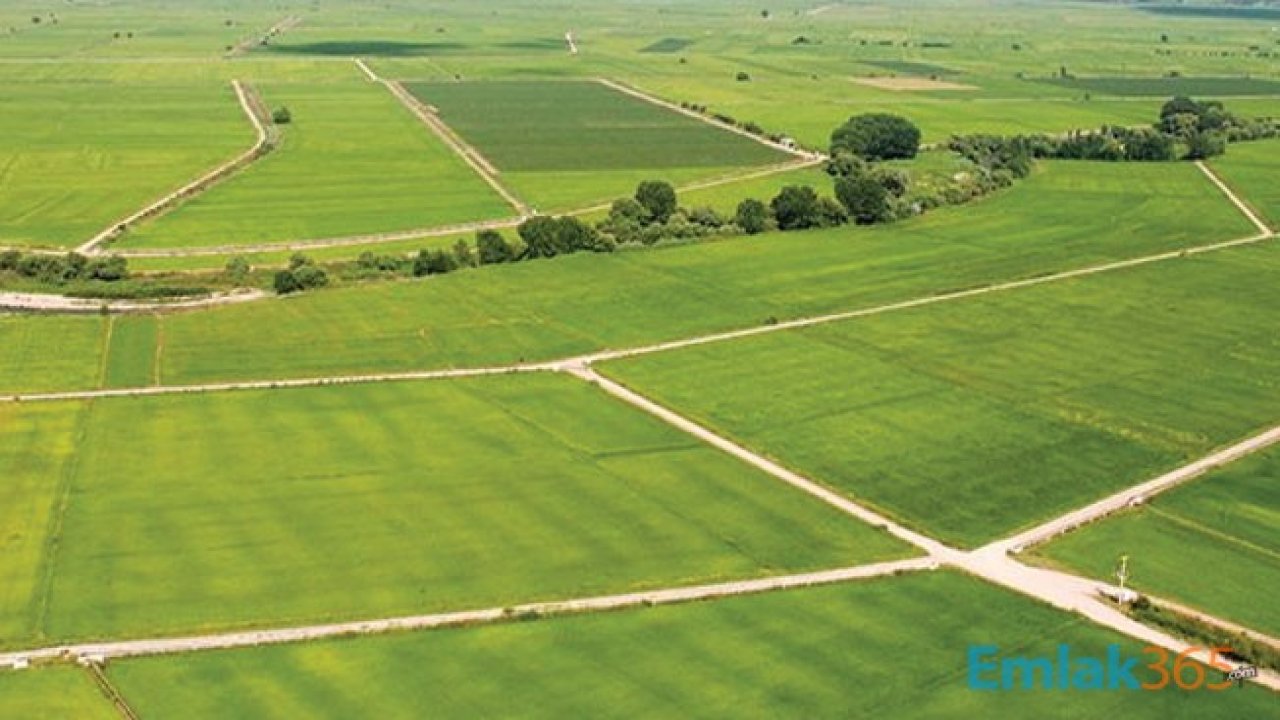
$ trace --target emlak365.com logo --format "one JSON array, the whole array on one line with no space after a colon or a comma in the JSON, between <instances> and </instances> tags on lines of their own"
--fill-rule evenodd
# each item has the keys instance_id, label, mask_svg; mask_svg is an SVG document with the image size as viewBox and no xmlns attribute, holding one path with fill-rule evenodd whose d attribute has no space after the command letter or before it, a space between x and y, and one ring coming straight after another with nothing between
<instances>
[{"instance_id":1,"label":"emlak365.com logo","mask_svg":"<svg viewBox=\"0 0 1280 720\"><path fill-rule=\"evenodd\" d=\"M1228 647L1205 648L1191 647L1176 655L1158 646L1146 646L1139 655L1126 655L1118 644L1108 645L1104 656L1073 653L1071 645L1063 644L1050 656L1001 655L997 645L972 645L967 650L967 676L969 689L986 691L1031 690L1037 689L1095 691L1109 690L1160 691L1172 685L1183 690L1225 690L1237 682L1258 675L1255 667L1234 668L1222 659L1232 653ZM1208 667L1191 657L1202 650L1209 652Z\"/></svg>"}]
</instances>

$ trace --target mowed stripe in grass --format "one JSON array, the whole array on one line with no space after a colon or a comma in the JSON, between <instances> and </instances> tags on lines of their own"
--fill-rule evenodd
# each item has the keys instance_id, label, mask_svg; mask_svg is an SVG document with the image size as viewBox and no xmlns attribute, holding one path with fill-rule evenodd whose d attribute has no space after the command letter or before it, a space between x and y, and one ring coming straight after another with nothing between
<instances>
[{"instance_id":1,"label":"mowed stripe in grass","mask_svg":"<svg viewBox=\"0 0 1280 720\"><path fill-rule=\"evenodd\" d=\"M15 672L0 669L0 717L11 718L40 719L75 718L79 720L116 720L120 717L111 704L97 688L87 671L65 666Z\"/></svg>"},{"instance_id":2,"label":"mowed stripe in grass","mask_svg":"<svg viewBox=\"0 0 1280 720\"><path fill-rule=\"evenodd\" d=\"M589 385L564 376L526 375L471 380L97 401L81 443L41 641L170 634L249 626L272 626L468 609L837 567L911 555L911 548L604 395Z\"/></svg>"},{"instance_id":3,"label":"mowed stripe in grass","mask_svg":"<svg viewBox=\"0 0 1280 720\"><path fill-rule=\"evenodd\" d=\"M1280 268L1280 245L1269 243L953 303L605 364L602 370L656 399L854 497L860 498L947 542L970 546L997 538L1184 463L1273 422L1280 397L1280 341L1275 332L1280 290L1272 278Z\"/></svg>"},{"instance_id":4,"label":"mowed stripe in grass","mask_svg":"<svg viewBox=\"0 0 1280 720\"><path fill-rule=\"evenodd\" d=\"M284 128L281 147L242 173L218 185L170 213L137 229L121 242L128 247L200 247L338 237L439 226L504 217L514 213L498 195L382 86L362 81L297 84L263 84L258 87L269 107L289 107L294 120Z\"/></svg>"},{"instance_id":5,"label":"mowed stripe in grass","mask_svg":"<svg viewBox=\"0 0 1280 720\"><path fill-rule=\"evenodd\" d=\"M1073 657L1106 657L1108 644L1117 643L1126 657L1137 657L1141 645L1067 615L957 573L940 572L697 603L473 628L113 662L108 673L144 716L271 718L310 717L530 717L849 718L1028 717L1047 718L1266 715L1275 698L1255 687L1225 692L1016 690L986 693L969 689L965 654L970 645L995 645L1006 655L1054 657L1060 644L1069 643ZM1143 683L1154 677L1140 667L1135 674Z\"/></svg>"},{"instance_id":6,"label":"mowed stripe in grass","mask_svg":"<svg viewBox=\"0 0 1280 720\"><path fill-rule=\"evenodd\" d=\"M327 291L304 297L164 317L163 376L168 383L297 376L504 363L561 357L611 347L625 347L763 323L770 318L786 319L866 306L1242 236L1251 228L1192 165L1053 164L1010 192L973 205L890 226L769 235L649 251L570 257L452 274L427 281Z\"/></svg>"},{"instance_id":7,"label":"mowed stripe in grass","mask_svg":"<svg viewBox=\"0 0 1280 720\"><path fill-rule=\"evenodd\" d=\"M697 120L627 95L595 81L496 81L492 82L406 83L406 88L424 102L438 109L442 118L502 171L595 170L622 170L703 167L717 168L769 164L787 160L786 154Z\"/></svg>"},{"instance_id":8,"label":"mowed stripe in grass","mask_svg":"<svg viewBox=\"0 0 1280 720\"><path fill-rule=\"evenodd\" d=\"M0 244L73 248L122 217L173 190L251 145L254 135L229 84L205 82L184 85L57 82L49 83L9 82L0 93L0 199Z\"/></svg>"},{"instance_id":9,"label":"mowed stripe in grass","mask_svg":"<svg viewBox=\"0 0 1280 720\"><path fill-rule=\"evenodd\" d=\"M1035 551L1037 555L1095 577L1110 579L1121 554L1130 556L1130 583L1134 588L1203 609L1212 614L1238 622L1275 637L1280 635L1280 608L1275 601L1275 588L1280 587L1280 450L1274 449L1241 461L1154 499L1149 505L1088 526Z\"/></svg>"},{"instance_id":10,"label":"mowed stripe in grass","mask_svg":"<svg viewBox=\"0 0 1280 720\"><path fill-rule=\"evenodd\" d=\"M1280 183L1275 182L1280 173L1280 139L1256 142L1231 144L1226 155L1212 160L1213 167L1243 200L1251 206L1274 229L1280 227Z\"/></svg>"}]
</instances>

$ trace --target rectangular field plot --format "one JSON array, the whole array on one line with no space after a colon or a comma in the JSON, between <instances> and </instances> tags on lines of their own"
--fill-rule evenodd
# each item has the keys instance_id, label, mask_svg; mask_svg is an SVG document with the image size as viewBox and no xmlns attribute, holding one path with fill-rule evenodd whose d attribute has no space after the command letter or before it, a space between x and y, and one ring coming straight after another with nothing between
<instances>
[{"instance_id":1,"label":"rectangular field plot","mask_svg":"<svg viewBox=\"0 0 1280 720\"><path fill-rule=\"evenodd\" d=\"M604 395L589 385L563 376L529 375L470 380L96 401L84 431L70 486L42 637L52 639L162 635L232 627L294 624L468 609L810 570L909 556L911 548Z\"/></svg>"},{"instance_id":2,"label":"rectangular field plot","mask_svg":"<svg viewBox=\"0 0 1280 720\"><path fill-rule=\"evenodd\" d=\"M98 317L0 315L0 395L21 392L40 392L93 389L99 386L106 333L106 321Z\"/></svg>"},{"instance_id":3,"label":"rectangular field plot","mask_svg":"<svg viewBox=\"0 0 1280 720\"><path fill-rule=\"evenodd\" d=\"M943 540L969 546L1000 537L1191 460L1274 421L1280 397L1280 339L1275 332L1280 296L1280 245L1271 243L971 299L607 364L602 369L652 397L850 495L866 501Z\"/></svg>"},{"instance_id":4,"label":"rectangular field plot","mask_svg":"<svg viewBox=\"0 0 1280 720\"><path fill-rule=\"evenodd\" d=\"M1214 160L1213 167L1235 191L1247 203L1274 229L1280 226L1280 184L1275 181L1280 175L1280 139L1258 142L1230 144L1227 154Z\"/></svg>"},{"instance_id":5,"label":"rectangular field plot","mask_svg":"<svg viewBox=\"0 0 1280 720\"><path fill-rule=\"evenodd\" d=\"M301 84L262 84L259 88L269 107L288 107L294 120L284 128L282 146L250 167L153 222L144 225L121 240L125 247L182 247L234 245L336 237L432 227L508 216L514 212L482 179L380 85L361 81Z\"/></svg>"},{"instance_id":6,"label":"rectangular field plot","mask_svg":"<svg viewBox=\"0 0 1280 720\"><path fill-rule=\"evenodd\" d=\"M1088 77L1084 78L1056 78L1040 80L1042 82L1103 95L1124 96L1146 96L1164 98L1182 95L1202 97L1264 95L1280 95L1280 82L1262 78L1240 77Z\"/></svg>"},{"instance_id":7,"label":"rectangular field plot","mask_svg":"<svg viewBox=\"0 0 1280 720\"><path fill-rule=\"evenodd\" d=\"M192 83L188 85L68 82L14 82L4 84L0 125L0 245L74 247L130 213L189 181L252 145L253 133L230 85L218 82Z\"/></svg>"},{"instance_id":8,"label":"rectangular field plot","mask_svg":"<svg viewBox=\"0 0 1280 720\"><path fill-rule=\"evenodd\" d=\"M1275 601L1275 588L1280 586L1280 449L1272 448L1256 457L1245 459L1158 497L1145 506L1081 529L1035 551L1040 556L1098 578L1111 580L1119 556L1129 555L1133 588L1193 606L1276 637L1280 635L1280 606Z\"/></svg>"},{"instance_id":9,"label":"rectangular field plot","mask_svg":"<svg viewBox=\"0 0 1280 720\"><path fill-rule=\"evenodd\" d=\"M78 720L115 720L120 717L111 704L96 686L87 671L64 666L52 668L30 669L18 672L0 670L0 717L10 718L41 719L74 718Z\"/></svg>"},{"instance_id":10,"label":"rectangular field plot","mask_svg":"<svg viewBox=\"0 0 1280 720\"><path fill-rule=\"evenodd\" d=\"M970 645L994 645L1007 655L1053 658L1060 643L1069 643L1074 657L1105 657L1108 644L1117 643L1124 657L1138 657L1141 645L1081 620L958 574L940 572L672 606L463 629L124 661L111 664L108 675L143 717L236 718L442 717L937 718L1233 717L1266 716L1276 700L1267 691L1251 687L1223 692L1022 690L986 692L969 689L966 653ZM1134 678L1149 683L1148 670L1139 666Z\"/></svg>"},{"instance_id":11,"label":"rectangular field plot","mask_svg":"<svg viewBox=\"0 0 1280 720\"><path fill-rule=\"evenodd\" d=\"M722 175L737 169L786 162L792 156L695 119L627 95L601 83L586 81L488 81L452 83L406 83L406 88L425 103L437 109L441 118L503 173L500 178L528 200L546 208L566 208L631 194L638 182L648 179L664 179L679 185L694 178Z\"/></svg>"},{"instance_id":12,"label":"rectangular field plot","mask_svg":"<svg viewBox=\"0 0 1280 720\"><path fill-rule=\"evenodd\" d=\"M1193 165L1157 166L1059 162L1014 189L973 205L887 226L769 235L650 251L572 257L456 273L424 282L341 289L283 301L260 303L163 317L163 379L173 383L239 378L267 378L544 360L610 347L624 347L795 317L849 309L1246 235L1251 227Z\"/></svg>"}]
</instances>

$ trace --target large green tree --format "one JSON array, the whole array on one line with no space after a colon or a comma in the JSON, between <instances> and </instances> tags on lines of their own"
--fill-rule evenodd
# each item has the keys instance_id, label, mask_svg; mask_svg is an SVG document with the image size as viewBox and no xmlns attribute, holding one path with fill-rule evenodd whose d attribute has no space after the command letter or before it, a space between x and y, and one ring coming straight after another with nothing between
<instances>
[{"instance_id":1,"label":"large green tree","mask_svg":"<svg viewBox=\"0 0 1280 720\"><path fill-rule=\"evenodd\" d=\"M832 156L846 152L870 161L915 157L919 148L921 134L919 129L907 119L896 115L881 113L870 113L852 117L832 133L830 152Z\"/></svg>"}]
</instances>

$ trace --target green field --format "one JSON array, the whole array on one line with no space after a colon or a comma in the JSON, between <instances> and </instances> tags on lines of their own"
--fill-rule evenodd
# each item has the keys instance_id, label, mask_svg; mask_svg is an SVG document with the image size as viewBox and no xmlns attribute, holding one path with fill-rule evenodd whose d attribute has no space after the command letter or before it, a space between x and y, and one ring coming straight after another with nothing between
<instances>
[{"instance_id":1,"label":"green field","mask_svg":"<svg viewBox=\"0 0 1280 720\"><path fill-rule=\"evenodd\" d=\"M1069 643L1073 654L1103 657L1109 644L1118 642L1125 656L1138 655L1141 646L1072 617L957 574L940 572L711 602L457 630L128 661L112 664L109 675L142 716L273 718L366 716L413 719L426 712L443 717L541 717L839 718L862 717L922 718L987 717L1088 718L1115 716L1142 718L1267 716L1275 707L1273 695L1255 688L1222 692L1046 691L983 692L968 689L967 646L993 644L1010 654L1051 657L1060 643Z\"/></svg>"},{"instance_id":2,"label":"green field","mask_svg":"<svg viewBox=\"0 0 1280 720\"><path fill-rule=\"evenodd\" d=\"M95 686L87 672L66 667L15 672L0 669L0 716L28 720L64 720L68 718L79 720L112 720L119 717L110 703Z\"/></svg>"},{"instance_id":3,"label":"green field","mask_svg":"<svg viewBox=\"0 0 1280 720\"><path fill-rule=\"evenodd\" d=\"M104 347L106 340L106 324L101 318L64 316L43 317L0 314L0 394L34 390L50 391L97 388L100 384Z\"/></svg>"},{"instance_id":4,"label":"green field","mask_svg":"<svg viewBox=\"0 0 1280 720\"><path fill-rule=\"evenodd\" d=\"M406 83L407 90L438 110L442 119L502 172L502 179L529 201L546 208L570 208L630 194L636 184L647 179L665 179L678 185L696 178L723 175L742 168L786 162L792 156L697 120L631 97L599 83L558 81L506 81L502 82Z\"/></svg>"},{"instance_id":5,"label":"green field","mask_svg":"<svg viewBox=\"0 0 1280 720\"><path fill-rule=\"evenodd\" d=\"M165 317L162 377L168 382L295 376L551 359L608 347L624 347L794 317L847 309L1245 235L1250 228L1192 166L1109 166L1063 163L1006 193L978 204L890 226L772 235L658 250L575 257L453 274L424 282L345 289L298 298Z\"/></svg>"},{"instance_id":6,"label":"green field","mask_svg":"<svg viewBox=\"0 0 1280 720\"><path fill-rule=\"evenodd\" d=\"M26 593L44 622L18 637L52 640L153 635L469 609L826 568L907 556L910 550L883 532L870 528L578 382L561 376L538 375L472 380L96 401L74 425L78 404L5 407L5 467L22 472L7 504L32 529L19 536L19 552L4 554L0 577L30 578L42 517L23 510L47 508L62 464L68 500L56 523L59 543L44 560L52 569L47 592ZM22 592L5 604L21 608Z\"/></svg>"},{"instance_id":7,"label":"green field","mask_svg":"<svg viewBox=\"0 0 1280 720\"><path fill-rule=\"evenodd\" d=\"M247 170L213 188L156 221L141 226L122 240L122 247L190 247L235 245L337 237L441 226L513 215L512 209L387 91L379 85L355 80L348 82L260 85L264 100L270 107L289 107L294 121L284 129L282 146Z\"/></svg>"},{"instance_id":8,"label":"green field","mask_svg":"<svg viewBox=\"0 0 1280 720\"><path fill-rule=\"evenodd\" d=\"M228 83L152 84L103 83L68 81L44 83L18 81L4 83L0 98L5 110L0 115L0 245L23 245L67 248L77 246L118 220L251 146L253 133Z\"/></svg>"},{"instance_id":9,"label":"green field","mask_svg":"<svg viewBox=\"0 0 1280 720\"><path fill-rule=\"evenodd\" d=\"M1037 555L1058 565L1102 579L1110 579L1121 554L1130 555L1130 585L1136 589L1199 608L1221 618L1233 620L1274 637L1280 635L1280 608L1274 601L1274 589L1280 585L1280 450L1271 449L1162 495L1142 507L1085 527L1035 551Z\"/></svg>"},{"instance_id":10,"label":"green field","mask_svg":"<svg viewBox=\"0 0 1280 720\"><path fill-rule=\"evenodd\" d=\"M1047 83L1102 95L1129 96L1140 96L1166 98L1180 95L1187 96L1210 97L1263 95L1272 96L1280 95L1280 82L1267 79L1244 77L1112 77L1056 78L1040 80Z\"/></svg>"},{"instance_id":11,"label":"green field","mask_svg":"<svg viewBox=\"0 0 1280 720\"><path fill-rule=\"evenodd\" d=\"M1213 161L1213 167L1238 194L1274 229L1280 226L1280 186L1274 181L1280 171L1280 139L1261 142L1231 144L1227 154Z\"/></svg>"},{"instance_id":12,"label":"green field","mask_svg":"<svg viewBox=\"0 0 1280 720\"><path fill-rule=\"evenodd\" d=\"M1271 323L1280 288L1271 278L1280 268L1280 245L1270 243L963 301L610 363L602 369L633 387L818 480L872 504L940 539L970 547L998 538L1189 461L1274 421L1280 387L1270 380L1280 369L1280 342Z\"/></svg>"}]
</instances>

